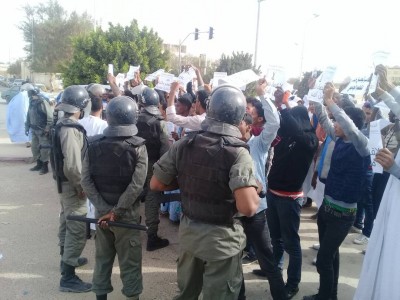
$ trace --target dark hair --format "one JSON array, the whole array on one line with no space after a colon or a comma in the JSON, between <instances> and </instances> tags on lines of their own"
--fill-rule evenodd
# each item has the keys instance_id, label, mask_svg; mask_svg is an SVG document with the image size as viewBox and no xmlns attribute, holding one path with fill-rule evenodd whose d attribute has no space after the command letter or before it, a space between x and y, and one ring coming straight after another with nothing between
<instances>
[{"instance_id":1,"label":"dark hair","mask_svg":"<svg viewBox=\"0 0 400 300\"><path fill-rule=\"evenodd\" d=\"M307 108L303 106L297 106L289 110L292 116L297 122L301 130L305 132L315 132L315 131L311 124Z\"/></svg>"},{"instance_id":2,"label":"dark hair","mask_svg":"<svg viewBox=\"0 0 400 300\"><path fill-rule=\"evenodd\" d=\"M192 81L189 81L187 84L186 89L187 93L191 95L192 95L193 99L197 98L196 97L195 93L193 91L193 85Z\"/></svg>"},{"instance_id":3,"label":"dark hair","mask_svg":"<svg viewBox=\"0 0 400 300\"><path fill-rule=\"evenodd\" d=\"M183 105L187 107L189 110L192 106L193 100L194 100L191 94L187 93L179 97L177 101L178 101Z\"/></svg>"},{"instance_id":4,"label":"dark hair","mask_svg":"<svg viewBox=\"0 0 400 300\"><path fill-rule=\"evenodd\" d=\"M244 122L248 125L252 125L253 121L252 117L249 113L245 113L243 119Z\"/></svg>"},{"instance_id":5,"label":"dark hair","mask_svg":"<svg viewBox=\"0 0 400 300\"><path fill-rule=\"evenodd\" d=\"M360 130L364 125L366 117L365 114L362 109L355 107L346 107L344 110L345 112L350 118L358 129Z\"/></svg>"},{"instance_id":6,"label":"dark hair","mask_svg":"<svg viewBox=\"0 0 400 300\"><path fill-rule=\"evenodd\" d=\"M96 112L102 110L103 107L102 98L98 97L94 97L92 98L91 99L91 110L92 112Z\"/></svg>"},{"instance_id":7,"label":"dark hair","mask_svg":"<svg viewBox=\"0 0 400 300\"><path fill-rule=\"evenodd\" d=\"M264 111L262 105L262 103L261 102L257 100L257 101L253 103L254 109L256 110L258 117L262 117L263 118L263 122L267 122L266 121L264 114Z\"/></svg>"},{"instance_id":8,"label":"dark hair","mask_svg":"<svg viewBox=\"0 0 400 300\"><path fill-rule=\"evenodd\" d=\"M199 101L202 108L205 109L206 109L206 103L209 96L209 93L207 91L203 90L200 90L196 92L196 97Z\"/></svg>"},{"instance_id":9,"label":"dark hair","mask_svg":"<svg viewBox=\"0 0 400 300\"><path fill-rule=\"evenodd\" d=\"M165 110L166 110L168 106L168 104L166 100L164 99L166 98L160 98L160 104L164 111Z\"/></svg>"},{"instance_id":10,"label":"dark hair","mask_svg":"<svg viewBox=\"0 0 400 300\"><path fill-rule=\"evenodd\" d=\"M260 101L253 97L246 97L246 103L249 104L253 105L254 107L254 103L260 102Z\"/></svg>"}]
</instances>

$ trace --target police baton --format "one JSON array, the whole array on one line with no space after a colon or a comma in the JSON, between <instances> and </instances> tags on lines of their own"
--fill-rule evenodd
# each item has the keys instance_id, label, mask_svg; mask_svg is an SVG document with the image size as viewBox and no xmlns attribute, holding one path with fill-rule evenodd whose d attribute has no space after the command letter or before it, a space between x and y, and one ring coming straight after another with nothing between
<instances>
[{"instance_id":1,"label":"police baton","mask_svg":"<svg viewBox=\"0 0 400 300\"><path fill-rule=\"evenodd\" d=\"M108 226L119 227L125 228L138 230L147 231L147 226L136 224L131 224L119 222L111 221L107 221ZM98 219L93 218L89 218L73 215L69 215L68 217L67 215L67 220L83 222L88 223L93 223L98 224Z\"/></svg>"}]
</instances>

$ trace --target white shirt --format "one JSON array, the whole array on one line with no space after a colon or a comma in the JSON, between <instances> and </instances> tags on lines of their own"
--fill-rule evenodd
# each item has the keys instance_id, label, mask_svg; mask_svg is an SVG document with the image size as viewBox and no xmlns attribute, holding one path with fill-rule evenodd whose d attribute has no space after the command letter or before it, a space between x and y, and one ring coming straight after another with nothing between
<instances>
[{"instance_id":1,"label":"white shirt","mask_svg":"<svg viewBox=\"0 0 400 300\"><path fill-rule=\"evenodd\" d=\"M108 126L107 122L98 117L95 117L91 115L88 116L78 121L84 128L86 130L87 136L93 136L98 134L102 134L105 128L109 127Z\"/></svg>"},{"instance_id":2,"label":"white shirt","mask_svg":"<svg viewBox=\"0 0 400 300\"><path fill-rule=\"evenodd\" d=\"M183 116L177 115L176 112L175 106L168 106L166 110L167 121L169 121L173 123L178 126L196 131L201 130L201 123L205 120L206 114L206 113L199 115L185 117Z\"/></svg>"}]
</instances>

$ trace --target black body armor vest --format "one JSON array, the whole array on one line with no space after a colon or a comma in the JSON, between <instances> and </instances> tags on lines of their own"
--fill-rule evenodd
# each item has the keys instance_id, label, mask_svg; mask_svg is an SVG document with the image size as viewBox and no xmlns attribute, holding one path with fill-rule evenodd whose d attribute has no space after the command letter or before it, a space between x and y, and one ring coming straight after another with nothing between
<instances>
[{"instance_id":1,"label":"black body armor vest","mask_svg":"<svg viewBox=\"0 0 400 300\"><path fill-rule=\"evenodd\" d=\"M90 171L91 176L97 189L105 201L111 205L116 205L120 197L132 180L132 176L135 170L138 158L137 147L144 145L144 140L138 136L124 137L106 137L103 135L97 135L90 139L88 150Z\"/></svg>"},{"instance_id":2,"label":"black body armor vest","mask_svg":"<svg viewBox=\"0 0 400 300\"><path fill-rule=\"evenodd\" d=\"M145 139L145 143L148 155L149 161L156 161L160 158L161 140L160 142L161 130L160 121L162 120L162 116L154 116L142 111L138 116L138 120L136 125L138 129L138 136Z\"/></svg>"}]
</instances>

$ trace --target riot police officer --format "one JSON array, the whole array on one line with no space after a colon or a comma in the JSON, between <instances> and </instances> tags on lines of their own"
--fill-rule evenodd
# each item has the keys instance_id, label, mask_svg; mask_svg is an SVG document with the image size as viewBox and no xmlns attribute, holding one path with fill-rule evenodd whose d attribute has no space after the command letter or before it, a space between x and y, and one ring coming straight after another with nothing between
<instances>
[{"instance_id":1,"label":"riot police officer","mask_svg":"<svg viewBox=\"0 0 400 300\"><path fill-rule=\"evenodd\" d=\"M159 104L159 97L156 91L146 86L139 98L140 111L137 124L138 130L138 136L146 140L145 144L147 149L148 157L148 169L145 187L147 189L145 197L145 213L148 238L146 250L149 251L153 251L168 246L169 242L167 239L163 239L158 236L159 212L161 193L149 190L148 185L153 173L153 165L169 148L169 142L167 130L165 123L158 108Z\"/></svg>"},{"instance_id":2,"label":"riot police officer","mask_svg":"<svg viewBox=\"0 0 400 300\"><path fill-rule=\"evenodd\" d=\"M85 216L87 212L86 201L86 197L80 183L81 179L82 158L81 153L84 153L87 147L86 137L86 133L83 127L78 122L84 115L84 110L90 100L88 93L82 86L68 86L63 93L61 102L56 109L64 111L64 116L60 119L52 130L52 156L54 177L57 179L60 195L61 212L60 214L59 237L60 252L62 256L62 275L59 290L63 292L87 292L91 290L91 284L83 282L75 273L75 268L87 263L87 259L80 257L86 242L86 227L84 223L67 220L67 215L72 215Z\"/></svg>"},{"instance_id":3,"label":"riot police officer","mask_svg":"<svg viewBox=\"0 0 400 300\"><path fill-rule=\"evenodd\" d=\"M254 175L253 163L246 144L240 140L241 134L238 127L244 116L246 105L245 97L239 89L228 85L218 86L212 93L207 108L207 115L202 124L203 132L186 137L173 144L170 149L154 166L154 173L149 188L160 191L180 188L183 214L180 224L180 250L177 273L180 293L175 299L197 299L201 291L204 299L226 299L237 300L241 285L242 275L241 254L245 244L245 236L242 226L235 216L238 212L246 216L252 216L257 210L259 199L256 189L257 185Z\"/></svg>"},{"instance_id":4,"label":"riot police officer","mask_svg":"<svg viewBox=\"0 0 400 300\"><path fill-rule=\"evenodd\" d=\"M28 96L30 101L25 127L25 132L28 136L31 129L32 136L31 149L33 156L33 161L36 161L37 165L29 170L34 171L39 171L40 176L41 175L48 173L48 166L50 150L49 149L49 134L53 121L53 111L50 105L43 95L40 94L40 90L28 83L24 85L24 89L28 91Z\"/></svg>"},{"instance_id":5,"label":"riot police officer","mask_svg":"<svg viewBox=\"0 0 400 300\"><path fill-rule=\"evenodd\" d=\"M111 275L114 258L117 253L123 285L122 293L129 299L137 299L142 291L142 283L141 264L142 260L140 235L138 231L124 228L108 227L105 222L117 220L126 223L140 223L140 202L137 197L142 192L146 177L147 169L147 151L142 138L136 136L138 131L136 126L137 116L137 106L132 98L125 96L120 96L111 100L108 106L107 127L102 134L94 136L90 139L88 151L83 163L82 176L82 186L85 192L92 202L96 209L96 216L99 220L96 233L96 262L93 277L93 290L96 294L98 300L107 300L107 294L113 290L111 283Z\"/></svg>"}]
</instances>

